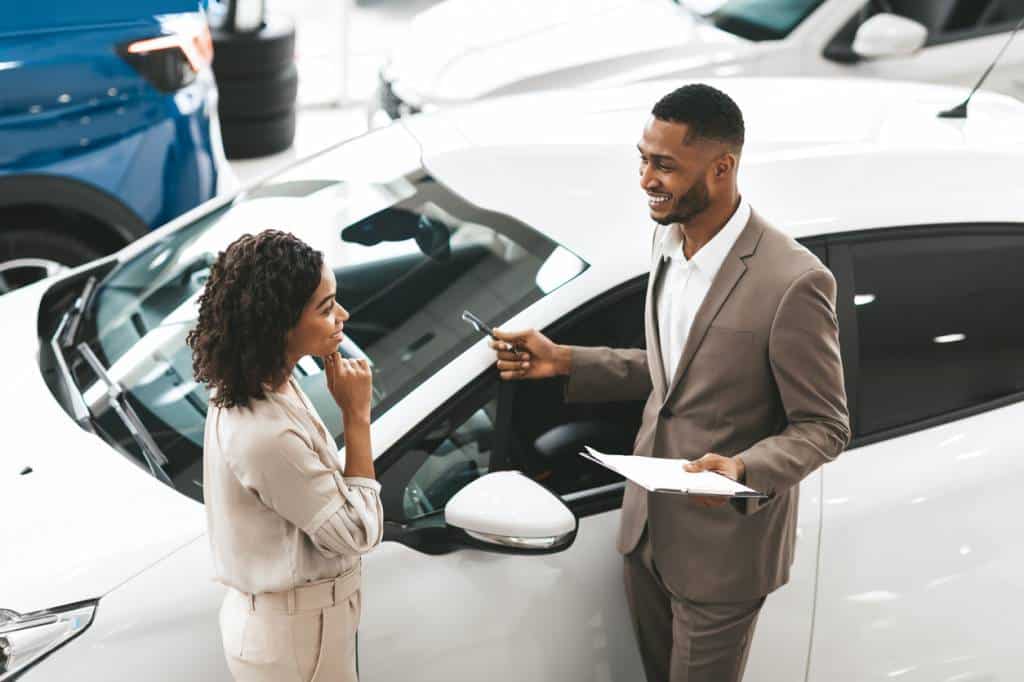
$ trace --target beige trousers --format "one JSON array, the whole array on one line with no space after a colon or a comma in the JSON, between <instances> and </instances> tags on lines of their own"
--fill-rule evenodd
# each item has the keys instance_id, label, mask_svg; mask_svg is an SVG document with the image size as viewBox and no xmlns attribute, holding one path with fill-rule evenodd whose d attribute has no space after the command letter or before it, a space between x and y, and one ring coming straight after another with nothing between
<instances>
[{"instance_id":1,"label":"beige trousers","mask_svg":"<svg viewBox=\"0 0 1024 682\"><path fill-rule=\"evenodd\" d=\"M354 569L334 580L314 583L287 591L252 595L229 589L220 609L220 629L229 669L236 682L357 682L355 640L361 610L360 569L358 564Z\"/></svg>"},{"instance_id":2,"label":"beige trousers","mask_svg":"<svg viewBox=\"0 0 1024 682\"><path fill-rule=\"evenodd\" d=\"M702 603L676 597L667 590L654 563L649 534L646 529L635 551L625 557L625 579L626 593L643 664L648 682L741 682L758 616L765 599L726 603Z\"/></svg>"}]
</instances>

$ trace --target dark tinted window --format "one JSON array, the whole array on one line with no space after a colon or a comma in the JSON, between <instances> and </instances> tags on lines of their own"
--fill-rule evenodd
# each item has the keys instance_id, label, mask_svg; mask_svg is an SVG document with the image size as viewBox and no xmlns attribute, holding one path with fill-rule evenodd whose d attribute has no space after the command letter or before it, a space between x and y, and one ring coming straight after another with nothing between
<instances>
[{"instance_id":1,"label":"dark tinted window","mask_svg":"<svg viewBox=\"0 0 1024 682\"><path fill-rule=\"evenodd\" d=\"M960 234L880 240L852 245L859 354L857 407L860 435L903 425L995 399L1024 390L1024 276L1020 267L1024 260L1024 229L1017 233Z\"/></svg>"},{"instance_id":2,"label":"dark tinted window","mask_svg":"<svg viewBox=\"0 0 1024 682\"><path fill-rule=\"evenodd\" d=\"M983 21L985 25L991 25L996 26L1005 25L1009 26L1024 19L1024 0L992 0Z\"/></svg>"},{"instance_id":3,"label":"dark tinted window","mask_svg":"<svg viewBox=\"0 0 1024 682\"><path fill-rule=\"evenodd\" d=\"M822 4L824 0L727 0L707 16L717 28L754 41L777 40L785 38L818 7Z\"/></svg>"}]
</instances>

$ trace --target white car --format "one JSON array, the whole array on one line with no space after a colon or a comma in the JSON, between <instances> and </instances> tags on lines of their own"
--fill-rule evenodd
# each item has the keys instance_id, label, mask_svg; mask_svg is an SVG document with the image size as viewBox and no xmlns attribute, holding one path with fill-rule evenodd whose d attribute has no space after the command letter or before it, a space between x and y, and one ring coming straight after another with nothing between
<instances>
[{"instance_id":1,"label":"white car","mask_svg":"<svg viewBox=\"0 0 1024 682\"><path fill-rule=\"evenodd\" d=\"M584 86L606 87L659 79L735 76L854 76L973 85L1006 42L1010 31L1024 16L1022 0L503 0L446 0L418 14L381 73L378 91L369 111L371 125L381 125L400 115L495 96L545 89ZM985 87L1024 98L1024 42L1024 38L1011 45Z\"/></svg>"},{"instance_id":2,"label":"white car","mask_svg":"<svg viewBox=\"0 0 1024 682\"><path fill-rule=\"evenodd\" d=\"M375 374L373 441L387 522L384 543L366 557L359 662L363 680L587 680L635 682L643 677L623 593L622 561L613 548L623 483L576 454L585 443L609 452L628 452L641 415L640 403L565 405L559 382L500 383L487 342L459 318L465 309L507 329L536 327L567 343L628 347L641 345L651 230L635 147L651 104L675 84L655 83L621 89L522 96L409 119L329 149L227 199L205 205L113 256L7 295L0 302L4 330L0 390L3 420L0 490L0 682L26 668L24 681L229 680L216 619L224 588L214 582L202 504L201 446L207 393L194 383L185 336L214 256L240 233L284 226L324 251L338 276L340 299L352 312L344 354L370 356ZM1024 522L1019 497L1024 478L1024 343L1024 211L1020 199L1024 149L1024 104L1003 95L979 93L966 120L940 120L935 113L962 100L962 88L866 81L741 79L716 82L743 108L749 126L740 186L755 208L825 260L838 279L841 338L855 437L848 452L804 481L792 582L768 597L753 646L747 682L1018 680L1021 673L1019 620L1024 601ZM314 359L306 358L296 373L335 435L343 428ZM145 427L133 438L127 404Z\"/></svg>"}]
</instances>

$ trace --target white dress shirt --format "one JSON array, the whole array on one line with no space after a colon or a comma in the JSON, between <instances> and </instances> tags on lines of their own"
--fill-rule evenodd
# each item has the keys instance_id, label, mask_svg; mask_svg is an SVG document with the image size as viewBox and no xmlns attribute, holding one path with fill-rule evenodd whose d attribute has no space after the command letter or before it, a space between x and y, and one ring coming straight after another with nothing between
<instances>
[{"instance_id":1,"label":"white dress shirt","mask_svg":"<svg viewBox=\"0 0 1024 682\"><path fill-rule=\"evenodd\" d=\"M662 258L668 262L661 276L656 295L661 357L666 373L666 383L671 385L688 337L692 322L724 260L751 216L751 207L742 197L740 203L733 215L720 231L690 259L686 259L683 249L684 236L680 224L671 224L664 233L661 243Z\"/></svg>"}]
</instances>

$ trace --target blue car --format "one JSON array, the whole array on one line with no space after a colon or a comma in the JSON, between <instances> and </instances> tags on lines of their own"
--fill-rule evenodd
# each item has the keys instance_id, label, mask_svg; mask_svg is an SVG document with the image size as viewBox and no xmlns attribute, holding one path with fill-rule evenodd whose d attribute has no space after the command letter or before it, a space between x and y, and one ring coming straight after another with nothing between
<instances>
[{"instance_id":1,"label":"blue car","mask_svg":"<svg viewBox=\"0 0 1024 682\"><path fill-rule=\"evenodd\" d=\"M0 294L45 275L113 251L214 196L220 186L233 181L225 161L216 111L217 94L211 68L212 44L202 4L197 0L53 0L43 3L0 2Z\"/></svg>"}]
</instances>

